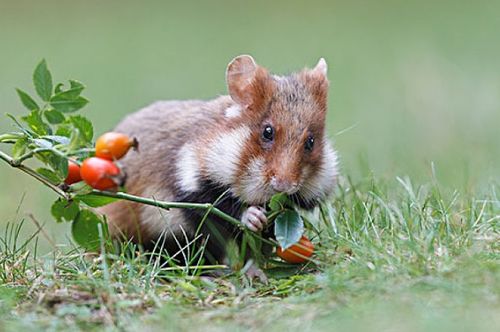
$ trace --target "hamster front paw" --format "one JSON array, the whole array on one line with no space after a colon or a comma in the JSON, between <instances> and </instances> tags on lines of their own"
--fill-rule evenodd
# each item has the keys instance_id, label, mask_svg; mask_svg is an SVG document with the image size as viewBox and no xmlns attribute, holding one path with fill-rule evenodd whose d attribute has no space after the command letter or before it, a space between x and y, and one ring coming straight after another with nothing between
<instances>
[{"instance_id":1,"label":"hamster front paw","mask_svg":"<svg viewBox=\"0 0 500 332\"><path fill-rule=\"evenodd\" d=\"M268 220L265 214L265 209L259 206L249 206L243 213L241 217L241 222L249 229L255 232L262 231L268 222Z\"/></svg>"}]
</instances>

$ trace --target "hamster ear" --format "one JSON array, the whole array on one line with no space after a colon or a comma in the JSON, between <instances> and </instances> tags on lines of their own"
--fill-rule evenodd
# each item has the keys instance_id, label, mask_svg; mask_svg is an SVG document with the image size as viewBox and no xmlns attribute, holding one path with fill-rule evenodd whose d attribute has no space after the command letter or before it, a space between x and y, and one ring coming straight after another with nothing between
<instances>
[{"instance_id":1,"label":"hamster ear","mask_svg":"<svg viewBox=\"0 0 500 332\"><path fill-rule=\"evenodd\" d=\"M320 58L316 66L312 70L315 74L323 76L324 76L325 79L327 77L327 73L328 67L326 62L324 58Z\"/></svg>"},{"instance_id":2,"label":"hamster ear","mask_svg":"<svg viewBox=\"0 0 500 332\"><path fill-rule=\"evenodd\" d=\"M242 106L248 106L254 103L256 103L258 98L264 98L266 93L268 93L266 83L269 83L269 75L265 69L257 65L253 58L249 55L240 55L232 60L227 67L226 74L226 80L230 96L234 101Z\"/></svg>"},{"instance_id":3,"label":"hamster ear","mask_svg":"<svg viewBox=\"0 0 500 332\"><path fill-rule=\"evenodd\" d=\"M303 72L303 77L306 83L317 102L322 113L326 113L327 105L327 99L329 83L327 76L327 65L325 60L321 58L313 69L308 69Z\"/></svg>"}]
</instances>

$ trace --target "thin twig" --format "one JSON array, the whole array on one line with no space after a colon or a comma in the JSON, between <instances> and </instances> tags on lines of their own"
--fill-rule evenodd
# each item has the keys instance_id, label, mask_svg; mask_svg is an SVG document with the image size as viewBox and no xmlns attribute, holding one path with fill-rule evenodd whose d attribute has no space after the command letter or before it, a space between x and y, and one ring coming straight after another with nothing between
<instances>
[{"instance_id":1,"label":"thin twig","mask_svg":"<svg viewBox=\"0 0 500 332\"><path fill-rule=\"evenodd\" d=\"M54 191L60 196L70 201L71 196L60 188L52 183L44 177L36 172L36 171L27 166L20 164L16 164L15 159L4 153L5 152L0 151L0 159L6 161L9 165L22 171L38 180Z\"/></svg>"},{"instance_id":2,"label":"thin twig","mask_svg":"<svg viewBox=\"0 0 500 332\"><path fill-rule=\"evenodd\" d=\"M57 249L57 247L55 243L46 232L44 228L43 227L34 216L32 213L28 214L29 217L36 226L38 229L53 248L53 249Z\"/></svg>"},{"instance_id":3,"label":"thin twig","mask_svg":"<svg viewBox=\"0 0 500 332\"><path fill-rule=\"evenodd\" d=\"M94 190L93 189L92 194L100 196L123 199L126 200L140 203L158 207L166 209L175 208L193 209L208 210L213 214L219 217L224 220L229 222L233 224L241 229L245 229L243 225L236 219L217 208L210 203L196 203L176 202L172 202L160 201L143 197L133 195L122 192L114 192Z\"/></svg>"}]
</instances>

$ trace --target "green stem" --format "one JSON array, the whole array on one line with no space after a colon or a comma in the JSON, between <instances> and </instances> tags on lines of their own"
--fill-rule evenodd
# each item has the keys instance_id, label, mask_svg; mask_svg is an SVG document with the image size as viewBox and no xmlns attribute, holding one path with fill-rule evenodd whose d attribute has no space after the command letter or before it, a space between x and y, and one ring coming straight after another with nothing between
<instances>
[{"instance_id":1,"label":"green stem","mask_svg":"<svg viewBox=\"0 0 500 332\"><path fill-rule=\"evenodd\" d=\"M0 135L0 142L5 143L9 143L18 139L24 135L21 133L7 133L9 134L4 134Z\"/></svg>"},{"instance_id":2,"label":"green stem","mask_svg":"<svg viewBox=\"0 0 500 332\"><path fill-rule=\"evenodd\" d=\"M94 190L93 189L92 194L99 196L111 197L140 203L158 207L166 209L175 208L192 209L209 210L213 214L221 218L222 219L231 223L243 230L246 228L240 223L240 221L225 213L219 209L215 207L210 203L197 203L175 202L171 202L159 201L152 199L142 197L129 194L122 192L114 192Z\"/></svg>"},{"instance_id":3,"label":"green stem","mask_svg":"<svg viewBox=\"0 0 500 332\"><path fill-rule=\"evenodd\" d=\"M39 174L34 170L28 167L18 163L13 158L1 151L0 152L0 159L5 161L11 166L20 170L29 175L33 177L44 184L57 193L57 194L66 199L70 199L70 195L57 186L53 184L43 176Z\"/></svg>"}]
</instances>

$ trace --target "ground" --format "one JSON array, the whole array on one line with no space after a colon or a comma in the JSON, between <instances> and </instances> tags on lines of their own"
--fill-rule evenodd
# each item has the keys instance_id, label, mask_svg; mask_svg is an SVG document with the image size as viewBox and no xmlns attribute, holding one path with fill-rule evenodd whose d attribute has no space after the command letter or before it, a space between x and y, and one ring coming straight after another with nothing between
<instances>
[{"instance_id":1,"label":"ground","mask_svg":"<svg viewBox=\"0 0 500 332\"><path fill-rule=\"evenodd\" d=\"M26 243L15 243L16 233L22 225L19 221L11 223L2 238L0 305L1 322L0 329L15 330L22 328L57 330L195 330L324 330L333 331L356 330L381 331L494 331L500 322L499 212L500 206L494 188L480 196L444 190L435 180L425 185L415 185L407 178L385 183L371 179L355 185L344 179L335 199L323 205L319 213L304 216L309 221L308 233L316 246L314 261L304 266L291 267L274 260L267 272L271 279L267 285L247 279L238 272L222 277L203 276L191 268L172 265L163 268L145 256L105 253L93 255L65 246L56 246L50 254L38 256L34 249L37 241L47 241L42 231Z\"/></svg>"}]
</instances>

